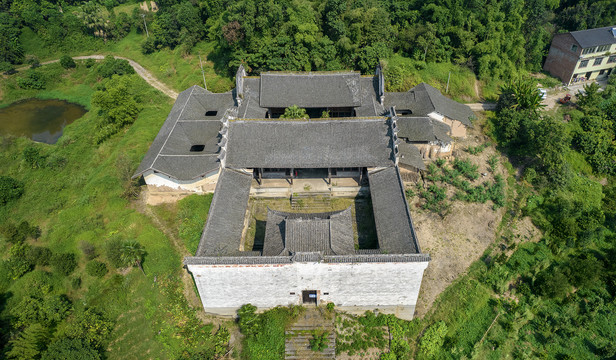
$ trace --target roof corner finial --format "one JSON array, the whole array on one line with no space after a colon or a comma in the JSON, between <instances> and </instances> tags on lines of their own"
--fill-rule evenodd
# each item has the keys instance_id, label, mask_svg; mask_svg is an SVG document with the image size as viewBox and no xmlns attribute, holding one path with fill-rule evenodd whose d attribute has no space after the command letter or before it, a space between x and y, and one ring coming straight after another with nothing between
<instances>
[{"instance_id":1,"label":"roof corner finial","mask_svg":"<svg viewBox=\"0 0 616 360\"><path fill-rule=\"evenodd\" d=\"M375 75L377 76L378 80L378 91L377 95L379 99L380 104L384 106L384 75L382 67L380 61L379 62L376 67Z\"/></svg>"},{"instance_id":2,"label":"roof corner finial","mask_svg":"<svg viewBox=\"0 0 616 360\"><path fill-rule=\"evenodd\" d=\"M236 99L239 107L244 96L244 90L243 86L244 84L244 78L247 74L243 65L241 63L236 73Z\"/></svg>"}]
</instances>

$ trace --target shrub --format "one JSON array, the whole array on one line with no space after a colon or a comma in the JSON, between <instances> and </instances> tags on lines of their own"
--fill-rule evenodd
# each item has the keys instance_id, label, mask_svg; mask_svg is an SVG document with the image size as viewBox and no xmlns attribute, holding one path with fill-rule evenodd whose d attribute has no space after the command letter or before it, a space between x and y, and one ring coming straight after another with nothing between
<instances>
[{"instance_id":1,"label":"shrub","mask_svg":"<svg viewBox=\"0 0 616 360\"><path fill-rule=\"evenodd\" d=\"M442 346L444 342L447 331L447 326L444 321L439 321L428 328L423 335L420 341L419 347L424 354L428 357L432 358L436 353Z\"/></svg>"},{"instance_id":2,"label":"shrub","mask_svg":"<svg viewBox=\"0 0 616 360\"><path fill-rule=\"evenodd\" d=\"M119 240L115 239L108 242L105 246L105 255L110 264L114 267L117 268L125 267L127 265L124 261L122 254L123 242Z\"/></svg>"},{"instance_id":3,"label":"shrub","mask_svg":"<svg viewBox=\"0 0 616 360\"><path fill-rule=\"evenodd\" d=\"M561 298L566 295L569 291L570 287L566 276L558 269L552 270L545 270L538 275L537 279L534 284L536 289L539 294L552 298Z\"/></svg>"},{"instance_id":4,"label":"shrub","mask_svg":"<svg viewBox=\"0 0 616 360\"><path fill-rule=\"evenodd\" d=\"M128 61L120 59L116 59L112 56L108 55L99 65L96 70L99 75L105 78L111 78L114 74L121 75L130 74L134 74L135 72L128 62Z\"/></svg>"},{"instance_id":5,"label":"shrub","mask_svg":"<svg viewBox=\"0 0 616 360\"><path fill-rule=\"evenodd\" d=\"M76 64L74 60L68 55L63 55L60 59L60 65L65 69L75 68L76 66Z\"/></svg>"},{"instance_id":6,"label":"shrub","mask_svg":"<svg viewBox=\"0 0 616 360\"><path fill-rule=\"evenodd\" d=\"M282 119L306 119L309 117L306 111L306 109L298 107L297 105L293 105L287 108L286 108L284 113L279 117Z\"/></svg>"},{"instance_id":7,"label":"shrub","mask_svg":"<svg viewBox=\"0 0 616 360\"><path fill-rule=\"evenodd\" d=\"M17 82L18 86L23 89L33 89L37 90L44 89L46 84L45 85L45 80L40 72L32 69L26 70L25 77L18 77Z\"/></svg>"},{"instance_id":8,"label":"shrub","mask_svg":"<svg viewBox=\"0 0 616 360\"><path fill-rule=\"evenodd\" d=\"M88 275L101 278L102 277L106 275L108 271L107 266L103 263L95 260L87 263L86 267L86 271Z\"/></svg>"},{"instance_id":9,"label":"shrub","mask_svg":"<svg viewBox=\"0 0 616 360\"><path fill-rule=\"evenodd\" d=\"M27 255L28 261L32 264L40 265L41 266L48 266L52 257L52 252L49 248L37 246L33 246L28 250Z\"/></svg>"},{"instance_id":10,"label":"shrub","mask_svg":"<svg viewBox=\"0 0 616 360\"><path fill-rule=\"evenodd\" d=\"M7 176L0 176L0 206L4 205L8 203L21 197L24 191L24 187L22 183L15 179L11 177Z\"/></svg>"},{"instance_id":11,"label":"shrub","mask_svg":"<svg viewBox=\"0 0 616 360\"><path fill-rule=\"evenodd\" d=\"M62 338L51 343L47 349L42 355L41 360L54 360L77 359L81 359L100 360L101 358L100 354L85 341L78 338Z\"/></svg>"},{"instance_id":12,"label":"shrub","mask_svg":"<svg viewBox=\"0 0 616 360\"><path fill-rule=\"evenodd\" d=\"M24 243L19 243L11 246L9 253L9 257L7 261L7 265L9 270L9 276L14 280L19 278L25 274L33 269L33 264L29 260L27 256L29 246Z\"/></svg>"},{"instance_id":13,"label":"shrub","mask_svg":"<svg viewBox=\"0 0 616 360\"><path fill-rule=\"evenodd\" d=\"M82 287L81 286L82 281L80 277L75 277L71 279L71 287L75 290L76 290Z\"/></svg>"},{"instance_id":14,"label":"shrub","mask_svg":"<svg viewBox=\"0 0 616 360\"><path fill-rule=\"evenodd\" d=\"M55 271L62 275L67 276L73 272L77 266L77 262L75 254L71 253L60 253L52 256L50 263L54 267Z\"/></svg>"},{"instance_id":15,"label":"shrub","mask_svg":"<svg viewBox=\"0 0 616 360\"><path fill-rule=\"evenodd\" d=\"M156 49L154 38L155 37L149 37L142 43L141 48L142 53L145 55L153 53Z\"/></svg>"},{"instance_id":16,"label":"shrub","mask_svg":"<svg viewBox=\"0 0 616 360\"><path fill-rule=\"evenodd\" d=\"M31 68L35 68L40 66L40 62L37 56L33 55L27 55L25 59L25 63L31 66Z\"/></svg>"},{"instance_id":17,"label":"shrub","mask_svg":"<svg viewBox=\"0 0 616 360\"><path fill-rule=\"evenodd\" d=\"M85 64L86 69L87 68L89 68L93 67L96 63L95 59L89 58L90 59L86 59L84 64Z\"/></svg>"},{"instance_id":18,"label":"shrub","mask_svg":"<svg viewBox=\"0 0 616 360\"><path fill-rule=\"evenodd\" d=\"M256 307L250 304L245 304L237 311L238 317L238 322L239 328L242 333L247 336L252 336L258 333L259 327L258 317L256 313Z\"/></svg>"},{"instance_id":19,"label":"shrub","mask_svg":"<svg viewBox=\"0 0 616 360\"><path fill-rule=\"evenodd\" d=\"M27 146L22 153L24 161L29 167L33 168L37 168L44 167L45 163L45 158L40 152L40 148L33 146Z\"/></svg>"},{"instance_id":20,"label":"shrub","mask_svg":"<svg viewBox=\"0 0 616 360\"><path fill-rule=\"evenodd\" d=\"M91 243L86 241L82 241L80 244L81 249L85 256L87 260L92 260L98 256L97 252L96 251L96 247L92 244Z\"/></svg>"},{"instance_id":21,"label":"shrub","mask_svg":"<svg viewBox=\"0 0 616 360\"><path fill-rule=\"evenodd\" d=\"M327 348L328 346L328 340L329 332L321 330L322 331L316 330L315 329L312 333L312 337L309 341L311 350L316 352L320 352Z\"/></svg>"},{"instance_id":22,"label":"shrub","mask_svg":"<svg viewBox=\"0 0 616 360\"><path fill-rule=\"evenodd\" d=\"M14 66L9 62L0 62L0 72L8 72L12 70L14 70Z\"/></svg>"},{"instance_id":23,"label":"shrub","mask_svg":"<svg viewBox=\"0 0 616 360\"><path fill-rule=\"evenodd\" d=\"M453 164L455 169L459 171L462 175L466 177L470 180L475 180L479 178L478 165L474 165L468 160L460 160L456 158Z\"/></svg>"}]
</instances>

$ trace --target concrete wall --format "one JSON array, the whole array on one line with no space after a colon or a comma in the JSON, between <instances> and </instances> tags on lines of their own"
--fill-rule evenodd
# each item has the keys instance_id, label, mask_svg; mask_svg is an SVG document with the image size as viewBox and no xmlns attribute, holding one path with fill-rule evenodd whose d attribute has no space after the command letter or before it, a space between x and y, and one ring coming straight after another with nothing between
<instances>
[{"instance_id":1,"label":"concrete wall","mask_svg":"<svg viewBox=\"0 0 616 360\"><path fill-rule=\"evenodd\" d=\"M412 319L424 271L429 262L392 263L351 263L340 264L318 263L300 263L268 265L188 265L188 269L193 275L206 312L222 315L235 315L236 310L244 304L250 303L261 309L265 309L281 305L301 304L302 290L318 290L318 302L332 302L342 310L358 313L377 308L385 313L391 313L405 319Z\"/></svg>"},{"instance_id":2,"label":"concrete wall","mask_svg":"<svg viewBox=\"0 0 616 360\"><path fill-rule=\"evenodd\" d=\"M148 188L154 191L172 191L176 190L181 191L189 191L199 193L213 192L215 188L219 175L219 170L206 175L206 176L192 180L178 180L161 173L157 173L151 170L145 172L143 176Z\"/></svg>"}]
</instances>

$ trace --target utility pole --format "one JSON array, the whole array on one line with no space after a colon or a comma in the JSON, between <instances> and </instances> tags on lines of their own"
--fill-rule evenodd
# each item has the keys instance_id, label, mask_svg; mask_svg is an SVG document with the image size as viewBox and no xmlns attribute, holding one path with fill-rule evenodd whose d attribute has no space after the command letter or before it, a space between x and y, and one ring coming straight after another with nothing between
<instances>
[{"instance_id":1,"label":"utility pole","mask_svg":"<svg viewBox=\"0 0 616 360\"><path fill-rule=\"evenodd\" d=\"M450 80L451 71L449 71L447 83L446 88L446 93L448 93L448 89Z\"/></svg>"},{"instance_id":2,"label":"utility pole","mask_svg":"<svg viewBox=\"0 0 616 360\"><path fill-rule=\"evenodd\" d=\"M204 85L204 89L208 90L207 89L206 82L203 68L202 63L201 57L199 53L200 66L203 78Z\"/></svg>"},{"instance_id":3,"label":"utility pole","mask_svg":"<svg viewBox=\"0 0 616 360\"><path fill-rule=\"evenodd\" d=\"M149 37L149 33L147 27L146 18L145 20L146 15L145 14L141 14L141 15L143 19L146 32L148 39Z\"/></svg>"}]
</instances>

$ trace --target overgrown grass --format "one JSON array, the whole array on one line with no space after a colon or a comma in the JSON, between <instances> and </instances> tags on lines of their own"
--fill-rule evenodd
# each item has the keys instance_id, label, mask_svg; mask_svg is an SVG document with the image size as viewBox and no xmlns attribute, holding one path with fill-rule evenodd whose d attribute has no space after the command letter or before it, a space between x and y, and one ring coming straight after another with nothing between
<instances>
[{"instance_id":1,"label":"overgrown grass","mask_svg":"<svg viewBox=\"0 0 616 360\"><path fill-rule=\"evenodd\" d=\"M386 91L406 91L423 81L439 89L442 93L459 101L468 102L473 102L479 100L474 87L476 77L470 69L448 63L427 63L410 59L396 54L385 61ZM447 82L450 72L449 85L449 90L446 94Z\"/></svg>"},{"instance_id":2,"label":"overgrown grass","mask_svg":"<svg viewBox=\"0 0 616 360\"><path fill-rule=\"evenodd\" d=\"M177 358L183 353L204 350L211 346L210 326L202 324L184 298L180 278L181 258L170 242L151 222L149 218L135 211L129 200L123 197L128 180L164 121L171 107L171 100L138 78L140 97L143 108L134 124L97 147L93 142L96 113L90 112L66 127L63 135L56 145L35 144L44 155L64 158L63 166L34 168L25 165L22 155L23 149L34 144L26 138L6 138L1 141L0 162L0 173L17 178L25 184L25 192L21 199L0 209L0 223L27 220L42 227L42 236L35 244L49 247L54 252L70 252L77 255L79 266L70 278L51 273L50 283L57 294L66 293L76 307L95 307L101 309L115 324L109 340L108 359L143 358ZM98 79L89 77L88 71L81 64L74 70L63 72L54 64L41 69L49 79L47 90L40 92L26 91L12 87L13 78L2 82L4 102L30 97L57 97L89 105L89 97ZM105 244L113 239L136 240L148 251L143 264L146 276L134 268L124 276L113 270L102 278L91 277L84 272L86 261L79 248L79 242L86 240L96 247L100 261L106 262L102 252ZM20 289L31 287L28 274L14 281L2 282L1 292L12 294L4 310L10 309L20 298ZM81 278L81 287L70 287L73 278ZM48 268L38 268L34 271L49 272ZM2 251L6 253L7 244L1 243Z\"/></svg>"}]
</instances>

